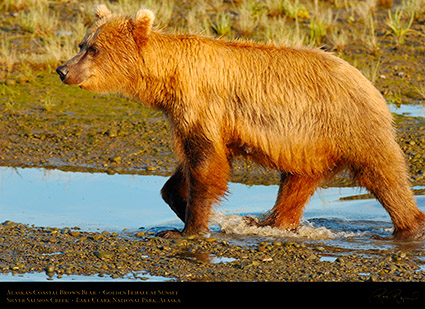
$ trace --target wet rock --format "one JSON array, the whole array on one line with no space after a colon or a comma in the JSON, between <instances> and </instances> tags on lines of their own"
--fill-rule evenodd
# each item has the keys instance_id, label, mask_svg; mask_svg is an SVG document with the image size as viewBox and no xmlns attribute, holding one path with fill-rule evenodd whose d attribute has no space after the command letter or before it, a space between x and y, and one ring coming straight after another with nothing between
<instances>
[{"instance_id":1,"label":"wet rock","mask_svg":"<svg viewBox=\"0 0 425 309\"><path fill-rule=\"evenodd\" d=\"M51 264L47 265L46 269L46 273L53 273L55 270L55 266Z\"/></svg>"},{"instance_id":2,"label":"wet rock","mask_svg":"<svg viewBox=\"0 0 425 309\"><path fill-rule=\"evenodd\" d=\"M105 135L110 136L108 137L114 138L118 136L118 131L115 129L112 128L108 130L105 133Z\"/></svg>"},{"instance_id":3,"label":"wet rock","mask_svg":"<svg viewBox=\"0 0 425 309\"><path fill-rule=\"evenodd\" d=\"M107 260L113 258L114 254L113 252L109 251L96 251L95 250L94 255L97 257L102 260Z\"/></svg>"},{"instance_id":4,"label":"wet rock","mask_svg":"<svg viewBox=\"0 0 425 309\"><path fill-rule=\"evenodd\" d=\"M399 251L385 253L365 250L360 254L344 254L331 263L320 261L317 245L307 243L302 246L296 247L288 241L281 245L277 241L260 243L251 245L237 246L230 241L220 239L220 235L212 237L216 240L207 242L204 238L182 238L171 240L145 235L137 238L129 234L81 232L77 239L71 235L71 229L33 228L18 223L12 228L0 228L0 236L3 246L0 252L0 273L44 272L54 281L56 276L79 275L99 275L116 278L127 277L131 274L143 272L156 276L162 276L178 281L327 281L424 281L425 273L407 263L407 253ZM341 254L341 249L326 246L326 252L336 257ZM213 257L233 259L230 262L219 262ZM423 253L419 251L417 258L411 261L421 261ZM53 236L58 240L55 244L48 241ZM133 280L143 280L137 274ZM257 249L263 248L264 252Z\"/></svg>"},{"instance_id":5,"label":"wet rock","mask_svg":"<svg viewBox=\"0 0 425 309\"><path fill-rule=\"evenodd\" d=\"M224 246L230 246L230 243L228 241L224 240L220 242L222 243L221 244Z\"/></svg>"},{"instance_id":6,"label":"wet rock","mask_svg":"<svg viewBox=\"0 0 425 309\"><path fill-rule=\"evenodd\" d=\"M280 241L275 241L271 244L275 247L282 247L282 242Z\"/></svg>"},{"instance_id":7,"label":"wet rock","mask_svg":"<svg viewBox=\"0 0 425 309\"><path fill-rule=\"evenodd\" d=\"M8 221L3 222L1 225L2 228L13 228L17 226L18 224L18 223L7 220Z\"/></svg>"},{"instance_id":8,"label":"wet rock","mask_svg":"<svg viewBox=\"0 0 425 309\"><path fill-rule=\"evenodd\" d=\"M335 261L337 263L341 265L345 264L344 263L344 259L342 257L338 257Z\"/></svg>"},{"instance_id":9,"label":"wet rock","mask_svg":"<svg viewBox=\"0 0 425 309\"><path fill-rule=\"evenodd\" d=\"M122 158L120 156L116 156L112 158L111 157L111 161L114 163L121 163L122 162Z\"/></svg>"},{"instance_id":10,"label":"wet rock","mask_svg":"<svg viewBox=\"0 0 425 309\"><path fill-rule=\"evenodd\" d=\"M286 242L282 245L285 247L293 247L297 248L301 246L300 245L294 242L293 242L287 241L289 242Z\"/></svg>"}]
</instances>

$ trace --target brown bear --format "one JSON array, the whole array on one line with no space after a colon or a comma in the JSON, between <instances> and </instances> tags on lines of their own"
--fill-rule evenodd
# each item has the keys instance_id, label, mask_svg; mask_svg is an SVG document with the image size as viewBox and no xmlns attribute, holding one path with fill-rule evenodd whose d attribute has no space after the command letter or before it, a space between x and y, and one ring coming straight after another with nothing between
<instances>
[{"instance_id":1,"label":"brown bear","mask_svg":"<svg viewBox=\"0 0 425 309\"><path fill-rule=\"evenodd\" d=\"M165 34L153 28L154 14L143 8L133 16L114 15L102 4L96 11L96 21L88 30L80 44L80 52L57 70L63 83L99 93L118 93L164 112L170 123L179 164L175 172L161 190L162 197L185 224L183 231L165 231L159 234L165 237L208 233L208 221L212 206L226 194L232 158L240 155L280 172L281 181L276 203L268 218L261 222L249 222L261 226L269 225L283 229L296 229L302 216L303 208L318 187L337 172L347 167L359 185L368 188L388 212L394 224L394 237L398 239L417 239L423 237L425 216L417 207L410 187L407 167L403 154L395 140L392 117L381 94L358 70L332 54L316 49L213 39L196 35Z\"/></svg>"}]
</instances>

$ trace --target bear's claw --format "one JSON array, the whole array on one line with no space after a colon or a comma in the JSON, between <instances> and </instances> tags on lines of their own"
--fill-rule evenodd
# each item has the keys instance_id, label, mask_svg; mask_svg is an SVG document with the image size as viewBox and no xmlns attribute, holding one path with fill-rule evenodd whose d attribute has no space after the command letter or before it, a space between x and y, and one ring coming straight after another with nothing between
<instances>
[{"instance_id":1,"label":"bear's claw","mask_svg":"<svg viewBox=\"0 0 425 309\"><path fill-rule=\"evenodd\" d=\"M260 227L261 225L258 219L258 218L250 216L243 216L243 219L246 224L250 226Z\"/></svg>"},{"instance_id":2,"label":"bear's claw","mask_svg":"<svg viewBox=\"0 0 425 309\"><path fill-rule=\"evenodd\" d=\"M160 237L164 238L169 239L181 238L182 237L182 233L179 231L175 229L171 230L166 230L159 232L154 236L159 237Z\"/></svg>"}]
</instances>

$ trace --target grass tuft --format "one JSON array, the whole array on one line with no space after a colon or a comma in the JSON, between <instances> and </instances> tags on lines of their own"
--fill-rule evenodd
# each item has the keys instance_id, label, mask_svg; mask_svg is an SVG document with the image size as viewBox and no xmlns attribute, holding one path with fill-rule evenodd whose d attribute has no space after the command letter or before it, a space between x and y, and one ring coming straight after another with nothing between
<instances>
[{"instance_id":1,"label":"grass tuft","mask_svg":"<svg viewBox=\"0 0 425 309\"><path fill-rule=\"evenodd\" d=\"M413 12L410 12L410 17L407 19L404 18L405 11L398 6L394 13L388 10L388 15L386 23L391 30L396 40L397 45L403 45L405 41L405 37L408 32L411 31L411 27L415 16Z\"/></svg>"}]
</instances>

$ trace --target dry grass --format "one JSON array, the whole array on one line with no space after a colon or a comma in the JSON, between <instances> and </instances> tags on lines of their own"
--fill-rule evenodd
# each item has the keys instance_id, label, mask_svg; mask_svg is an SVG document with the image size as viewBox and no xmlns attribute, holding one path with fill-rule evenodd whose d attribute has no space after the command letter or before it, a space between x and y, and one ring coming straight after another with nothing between
<instances>
[{"instance_id":1,"label":"dry grass","mask_svg":"<svg viewBox=\"0 0 425 309\"><path fill-rule=\"evenodd\" d=\"M414 15L415 19L416 18L425 13L425 0L402 0L402 6L406 11L408 16L409 15Z\"/></svg>"},{"instance_id":2,"label":"dry grass","mask_svg":"<svg viewBox=\"0 0 425 309\"><path fill-rule=\"evenodd\" d=\"M335 50L342 56L352 42L361 41L371 56L379 56L380 42L376 25L386 28L386 32L394 37L398 45L405 43L406 36L412 28L413 20L424 16L425 0L402 0L401 4L388 12L386 22L377 18L377 0L364 0L360 1L338 0L329 1L309 0L192 0L183 1L167 0L163 1L151 0L118 0L114 1L104 0L81 1L77 0L1 0L0 11L14 15L12 25L5 23L4 27L19 30L3 31L0 38L0 80L9 77L14 70L32 67L54 68L58 64L70 58L77 50L78 41L82 38L87 26L93 22L93 10L99 3L104 3L114 12L132 14L142 7L151 8L156 15L156 25L164 31L190 33L198 33L209 36L220 36L229 39L248 39L258 41L274 41L280 44L301 44L317 46L327 45L328 49Z\"/></svg>"},{"instance_id":3,"label":"dry grass","mask_svg":"<svg viewBox=\"0 0 425 309\"><path fill-rule=\"evenodd\" d=\"M14 66L19 60L16 52L12 46L8 37L5 33L2 33L1 35L0 58L0 69L7 74L11 73Z\"/></svg>"},{"instance_id":4,"label":"dry grass","mask_svg":"<svg viewBox=\"0 0 425 309\"><path fill-rule=\"evenodd\" d=\"M247 37L251 37L259 24L260 19L261 15L257 13L255 3L247 1L242 1L240 5L234 8L238 11L238 16L236 20L235 26L240 34Z\"/></svg>"},{"instance_id":5,"label":"dry grass","mask_svg":"<svg viewBox=\"0 0 425 309\"><path fill-rule=\"evenodd\" d=\"M330 40L333 46L333 50L335 50L339 53L342 53L345 49L349 43L349 38L347 32L343 29L336 29L330 33Z\"/></svg>"},{"instance_id":6,"label":"dry grass","mask_svg":"<svg viewBox=\"0 0 425 309\"><path fill-rule=\"evenodd\" d=\"M421 99L425 100L425 85L422 85L415 88L415 89L418 94L421 98Z\"/></svg>"},{"instance_id":7,"label":"dry grass","mask_svg":"<svg viewBox=\"0 0 425 309\"><path fill-rule=\"evenodd\" d=\"M378 59L377 61L369 63L365 66L362 67L361 70L365 77L370 80L373 84L375 84L377 79L378 79L380 66L381 65L381 61Z\"/></svg>"},{"instance_id":8,"label":"dry grass","mask_svg":"<svg viewBox=\"0 0 425 309\"><path fill-rule=\"evenodd\" d=\"M376 22L373 16L372 11L368 11L370 12L364 17L365 19L364 23L365 21L364 33L362 39L366 46L367 50L370 54L375 56L378 55L379 49L379 44L378 39L376 35Z\"/></svg>"}]
</instances>

